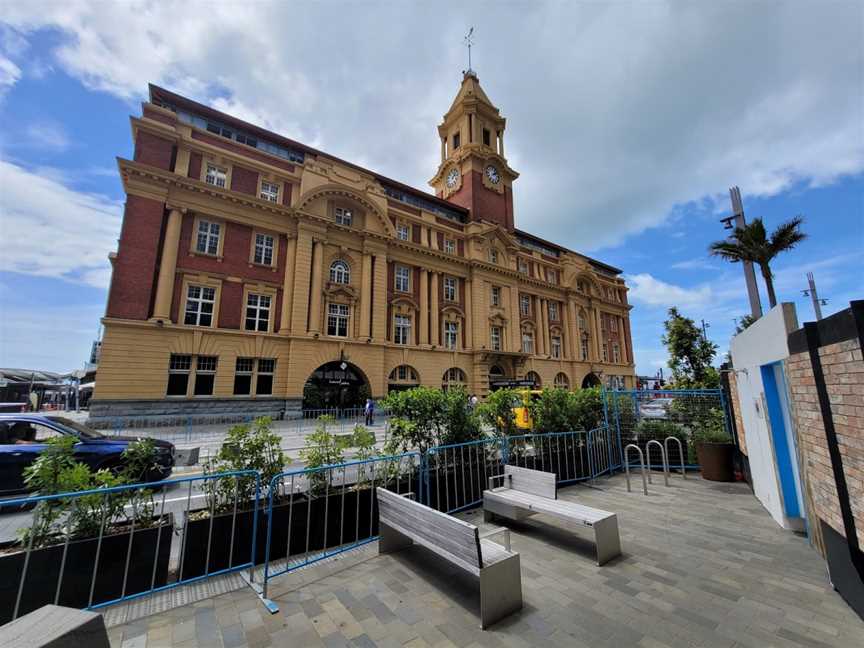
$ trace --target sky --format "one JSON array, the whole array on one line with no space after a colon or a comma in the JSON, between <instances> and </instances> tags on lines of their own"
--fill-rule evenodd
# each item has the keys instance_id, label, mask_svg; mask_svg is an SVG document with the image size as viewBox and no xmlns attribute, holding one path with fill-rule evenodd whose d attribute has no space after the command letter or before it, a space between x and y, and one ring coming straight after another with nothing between
<instances>
[{"instance_id":1,"label":"sky","mask_svg":"<svg viewBox=\"0 0 864 648\"><path fill-rule=\"evenodd\" d=\"M557 2L315 3L145 2L101 3L10 1L0 18L0 366L65 371L81 368L98 333L110 278L108 253L116 249L124 201L115 158L133 156L129 115L139 115L149 81L426 191L440 159L437 126L456 93L467 63L463 35L474 26L473 65L487 94L507 119L506 149L509 165L521 173L514 185L516 227L620 267L628 284L637 372L653 376L667 361L660 339L669 306L708 326L707 333L724 354L734 330L734 319L748 312L741 267L708 256L708 244L726 235L719 220L730 213L728 187L740 185L747 218L762 217L769 229L802 214L808 239L773 263L778 299L797 303L799 322L815 319L809 301L801 293L812 270L829 314L864 296L864 2Z\"/></svg>"}]
</instances>

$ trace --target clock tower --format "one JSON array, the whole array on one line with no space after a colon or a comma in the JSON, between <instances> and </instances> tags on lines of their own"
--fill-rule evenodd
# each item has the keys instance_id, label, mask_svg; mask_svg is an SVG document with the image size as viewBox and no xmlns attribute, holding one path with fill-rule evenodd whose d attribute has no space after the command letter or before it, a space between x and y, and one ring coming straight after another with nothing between
<instances>
[{"instance_id":1,"label":"clock tower","mask_svg":"<svg viewBox=\"0 0 864 648\"><path fill-rule=\"evenodd\" d=\"M504 133L506 122L484 92L474 70L464 72L460 90L438 128L441 145L441 163L435 175L429 182L438 196L470 210L471 220L492 222L510 231L514 230L512 184L519 174L509 167L504 156Z\"/></svg>"}]
</instances>

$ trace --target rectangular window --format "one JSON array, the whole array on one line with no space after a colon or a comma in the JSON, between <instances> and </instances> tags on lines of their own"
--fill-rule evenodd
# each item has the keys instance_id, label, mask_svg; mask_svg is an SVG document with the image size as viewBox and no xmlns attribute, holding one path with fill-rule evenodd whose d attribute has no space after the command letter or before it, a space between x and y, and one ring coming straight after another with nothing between
<instances>
[{"instance_id":1,"label":"rectangular window","mask_svg":"<svg viewBox=\"0 0 864 648\"><path fill-rule=\"evenodd\" d=\"M604 342L602 345L602 358L603 362L608 362L608 354L607 343Z\"/></svg>"},{"instance_id":2,"label":"rectangular window","mask_svg":"<svg viewBox=\"0 0 864 648\"><path fill-rule=\"evenodd\" d=\"M500 307L501 303L501 288L494 285L491 289L491 305L493 306Z\"/></svg>"},{"instance_id":3,"label":"rectangular window","mask_svg":"<svg viewBox=\"0 0 864 648\"><path fill-rule=\"evenodd\" d=\"M491 146L491 134L489 130L484 128L482 132L483 144L486 146Z\"/></svg>"},{"instance_id":4,"label":"rectangular window","mask_svg":"<svg viewBox=\"0 0 864 648\"><path fill-rule=\"evenodd\" d=\"M271 295L247 294L247 300L245 318L245 330L252 331L267 332L269 327L269 316L271 308Z\"/></svg>"},{"instance_id":5,"label":"rectangular window","mask_svg":"<svg viewBox=\"0 0 864 648\"><path fill-rule=\"evenodd\" d=\"M335 207L335 223L345 226L351 226L353 221L353 214L351 210L346 208L340 207Z\"/></svg>"},{"instance_id":6,"label":"rectangular window","mask_svg":"<svg viewBox=\"0 0 864 648\"><path fill-rule=\"evenodd\" d=\"M501 327L495 326L490 327L490 346L492 350L497 351L501 351Z\"/></svg>"},{"instance_id":7,"label":"rectangular window","mask_svg":"<svg viewBox=\"0 0 864 648\"><path fill-rule=\"evenodd\" d=\"M453 143L453 148L454 150L459 148L460 147L461 137L459 132L458 132L453 135L452 139Z\"/></svg>"},{"instance_id":8,"label":"rectangular window","mask_svg":"<svg viewBox=\"0 0 864 648\"><path fill-rule=\"evenodd\" d=\"M397 226L397 237L399 240L408 241L410 237L410 229L408 225L404 223L399 223Z\"/></svg>"},{"instance_id":9,"label":"rectangular window","mask_svg":"<svg viewBox=\"0 0 864 648\"><path fill-rule=\"evenodd\" d=\"M618 343L613 343L612 347L613 361L615 363L621 363L620 348Z\"/></svg>"},{"instance_id":10,"label":"rectangular window","mask_svg":"<svg viewBox=\"0 0 864 648\"><path fill-rule=\"evenodd\" d=\"M395 271L395 290L401 292L409 292L410 288L410 269L404 266L396 266Z\"/></svg>"},{"instance_id":11,"label":"rectangular window","mask_svg":"<svg viewBox=\"0 0 864 648\"><path fill-rule=\"evenodd\" d=\"M489 248L489 262L495 264L499 263L498 262L498 253L497 249L493 248Z\"/></svg>"},{"instance_id":12,"label":"rectangular window","mask_svg":"<svg viewBox=\"0 0 864 648\"><path fill-rule=\"evenodd\" d=\"M528 332L524 332L522 336L522 349L523 353L532 354L534 353L533 333Z\"/></svg>"},{"instance_id":13,"label":"rectangular window","mask_svg":"<svg viewBox=\"0 0 864 648\"><path fill-rule=\"evenodd\" d=\"M253 371L254 369L254 359L250 358L237 358L235 365L235 372L233 392L234 395L250 395L251 393Z\"/></svg>"},{"instance_id":14,"label":"rectangular window","mask_svg":"<svg viewBox=\"0 0 864 648\"><path fill-rule=\"evenodd\" d=\"M273 266L274 237L271 235L257 233L255 236L254 263L270 266Z\"/></svg>"},{"instance_id":15,"label":"rectangular window","mask_svg":"<svg viewBox=\"0 0 864 648\"><path fill-rule=\"evenodd\" d=\"M445 322L444 327L444 337L445 347L449 349L457 349L458 333L458 323L454 322Z\"/></svg>"},{"instance_id":16,"label":"rectangular window","mask_svg":"<svg viewBox=\"0 0 864 648\"><path fill-rule=\"evenodd\" d=\"M265 181L262 180L261 185L260 198L274 203L278 203L279 192L279 188L278 184Z\"/></svg>"},{"instance_id":17,"label":"rectangular window","mask_svg":"<svg viewBox=\"0 0 864 648\"><path fill-rule=\"evenodd\" d=\"M517 262L518 272L524 274L528 274L529 269L527 261L523 259L519 258Z\"/></svg>"},{"instance_id":18,"label":"rectangular window","mask_svg":"<svg viewBox=\"0 0 864 648\"><path fill-rule=\"evenodd\" d=\"M581 343L581 352L583 361L588 361L589 357L589 347L588 338L583 336Z\"/></svg>"},{"instance_id":19,"label":"rectangular window","mask_svg":"<svg viewBox=\"0 0 864 648\"><path fill-rule=\"evenodd\" d=\"M444 300L454 302L456 301L456 279L451 277L445 277L444 279L443 290Z\"/></svg>"},{"instance_id":20,"label":"rectangular window","mask_svg":"<svg viewBox=\"0 0 864 648\"><path fill-rule=\"evenodd\" d=\"M171 354L169 362L168 382L166 396L186 396L188 392L188 385L191 366L191 355L185 355Z\"/></svg>"},{"instance_id":21,"label":"rectangular window","mask_svg":"<svg viewBox=\"0 0 864 648\"><path fill-rule=\"evenodd\" d=\"M526 317L530 315L530 311L531 301L529 296L525 295L520 295L520 314Z\"/></svg>"},{"instance_id":22,"label":"rectangular window","mask_svg":"<svg viewBox=\"0 0 864 648\"><path fill-rule=\"evenodd\" d=\"M197 356L194 391L194 396L208 396L213 395L217 362L217 357L213 356Z\"/></svg>"},{"instance_id":23,"label":"rectangular window","mask_svg":"<svg viewBox=\"0 0 864 648\"><path fill-rule=\"evenodd\" d=\"M217 255L219 248L219 240L221 228L220 224L204 220L199 220L196 243L196 252L204 254Z\"/></svg>"},{"instance_id":24,"label":"rectangular window","mask_svg":"<svg viewBox=\"0 0 864 648\"><path fill-rule=\"evenodd\" d=\"M617 317L612 316L614 317L610 317L610 328L612 332L617 332L618 329L617 324Z\"/></svg>"},{"instance_id":25,"label":"rectangular window","mask_svg":"<svg viewBox=\"0 0 864 648\"><path fill-rule=\"evenodd\" d=\"M225 188L227 184L227 170L208 163L205 178L205 182L212 185L222 188Z\"/></svg>"},{"instance_id":26,"label":"rectangular window","mask_svg":"<svg viewBox=\"0 0 864 648\"><path fill-rule=\"evenodd\" d=\"M445 253L450 254L455 254L456 244L454 240L445 238L444 243L444 249Z\"/></svg>"},{"instance_id":27,"label":"rectangular window","mask_svg":"<svg viewBox=\"0 0 864 648\"><path fill-rule=\"evenodd\" d=\"M560 337L556 336L552 336L550 340L551 352L551 356L556 359L561 357L562 343Z\"/></svg>"},{"instance_id":28,"label":"rectangular window","mask_svg":"<svg viewBox=\"0 0 864 648\"><path fill-rule=\"evenodd\" d=\"M212 324L215 302L215 288L195 285L189 285L187 291L187 296L184 321L185 325L210 327Z\"/></svg>"},{"instance_id":29,"label":"rectangular window","mask_svg":"<svg viewBox=\"0 0 864 648\"><path fill-rule=\"evenodd\" d=\"M548 304L548 313L550 321L555 321L555 322L559 321L559 311L557 302L550 301Z\"/></svg>"},{"instance_id":30,"label":"rectangular window","mask_svg":"<svg viewBox=\"0 0 864 648\"><path fill-rule=\"evenodd\" d=\"M394 337L394 341L396 344L405 345L409 344L411 328L411 319L409 316L399 315L395 315Z\"/></svg>"},{"instance_id":31,"label":"rectangular window","mask_svg":"<svg viewBox=\"0 0 864 648\"><path fill-rule=\"evenodd\" d=\"M273 384L276 359L265 359L263 358L258 360L256 387L256 395L271 395L273 390Z\"/></svg>"},{"instance_id":32,"label":"rectangular window","mask_svg":"<svg viewBox=\"0 0 864 648\"><path fill-rule=\"evenodd\" d=\"M558 283L558 274L556 270L547 269L547 280L549 283L556 284Z\"/></svg>"},{"instance_id":33,"label":"rectangular window","mask_svg":"<svg viewBox=\"0 0 864 648\"><path fill-rule=\"evenodd\" d=\"M347 337L348 331L349 306L344 304L329 304L328 309L328 336Z\"/></svg>"}]
</instances>

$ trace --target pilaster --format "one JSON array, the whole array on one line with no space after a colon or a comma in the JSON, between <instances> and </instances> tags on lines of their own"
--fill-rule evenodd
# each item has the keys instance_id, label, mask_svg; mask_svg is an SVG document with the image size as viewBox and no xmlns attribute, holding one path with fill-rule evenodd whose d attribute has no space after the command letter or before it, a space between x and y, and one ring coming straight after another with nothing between
<instances>
[{"instance_id":1,"label":"pilaster","mask_svg":"<svg viewBox=\"0 0 864 648\"><path fill-rule=\"evenodd\" d=\"M429 307L428 303L429 297L429 290L428 271L422 268L419 274L420 278L419 293L419 323L418 327L419 339L419 344L424 345L429 344Z\"/></svg>"},{"instance_id":2,"label":"pilaster","mask_svg":"<svg viewBox=\"0 0 864 648\"><path fill-rule=\"evenodd\" d=\"M313 244L311 278L311 287L309 321L309 331L313 333L321 333L322 284L323 264L323 242L319 239L314 239Z\"/></svg>"},{"instance_id":3,"label":"pilaster","mask_svg":"<svg viewBox=\"0 0 864 648\"><path fill-rule=\"evenodd\" d=\"M286 334L290 332L290 326L293 302L296 260L297 240L293 237L289 237L287 242L284 272L282 303L279 332Z\"/></svg>"},{"instance_id":4,"label":"pilaster","mask_svg":"<svg viewBox=\"0 0 864 648\"><path fill-rule=\"evenodd\" d=\"M305 334L307 330L310 292L309 288L312 265L312 241L313 231L299 225L296 247L294 274L291 325L291 332L296 335Z\"/></svg>"},{"instance_id":5,"label":"pilaster","mask_svg":"<svg viewBox=\"0 0 864 648\"><path fill-rule=\"evenodd\" d=\"M182 227L182 212L177 209L171 209L169 215L164 238L155 299L154 304L153 318L159 320L170 321L170 315L174 286L180 236Z\"/></svg>"},{"instance_id":6,"label":"pilaster","mask_svg":"<svg viewBox=\"0 0 864 648\"><path fill-rule=\"evenodd\" d=\"M440 320L439 311L438 293L439 289L440 277L439 272L431 272L430 301L430 344L436 346L440 344L439 339Z\"/></svg>"},{"instance_id":7,"label":"pilaster","mask_svg":"<svg viewBox=\"0 0 864 648\"><path fill-rule=\"evenodd\" d=\"M371 337L372 289L373 280L372 273L372 255L364 252L362 259L361 278L361 292L359 306L359 320L360 324L359 337L364 338Z\"/></svg>"},{"instance_id":8,"label":"pilaster","mask_svg":"<svg viewBox=\"0 0 864 648\"><path fill-rule=\"evenodd\" d=\"M372 299L373 303L372 320L372 337L377 342L382 342L386 341L387 322L388 315L387 298L387 254L382 251L374 253L374 263L373 294Z\"/></svg>"}]
</instances>

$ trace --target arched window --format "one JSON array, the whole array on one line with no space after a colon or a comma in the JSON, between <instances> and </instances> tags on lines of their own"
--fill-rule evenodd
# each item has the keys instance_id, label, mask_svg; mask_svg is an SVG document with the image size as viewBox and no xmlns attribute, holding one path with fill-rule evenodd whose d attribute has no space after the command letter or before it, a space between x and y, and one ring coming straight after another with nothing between
<instances>
[{"instance_id":1,"label":"arched window","mask_svg":"<svg viewBox=\"0 0 864 648\"><path fill-rule=\"evenodd\" d=\"M350 284L350 269L347 263L340 259L333 262L330 267L330 281L334 283L343 284Z\"/></svg>"},{"instance_id":2,"label":"arched window","mask_svg":"<svg viewBox=\"0 0 864 648\"><path fill-rule=\"evenodd\" d=\"M411 383L415 384L419 382L418 374L414 368L408 365L399 365L392 370L389 376L389 382Z\"/></svg>"},{"instance_id":3,"label":"arched window","mask_svg":"<svg viewBox=\"0 0 864 648\"><path fill-rule=\"evenodd\" d=\"M442 388L446 390L450 387L455 386L461 386L465 384L466 380L465 372L459 368L455 367L452 367L445 371L442 380Z\"/></svg>"},{"instance_id":4,"label":"arched window","mask_svg":"<svg viewBox=\"0 0 864 648\"><path fill-rule=\"evenodd\" d=\"M542 382L540 377L537 373L533 371L529 371L525 376L525 380L532 383L533 388L538 389L542 386Z\"/></svg>"},{"instance_id":5,"label":"arched window","mask_svg":"<svg viewBox=\"0 0 864 648\"><path fill-rule=\"evenodd\" d=\"M498 365L493 365L489 370L489 374L490 378L504 378L505 374L504 370Z\"/></svg>"},{"instance_id":6,"label":"arched window","mask_svg":"<svg viewBox=\"0 0 864 648\"><path fill-rule=\"evenodd\" d=\"M569 389L569 380L566 374L561 372L555 376L554 380L554 384L555 388L562 389Z\"/></svg>"}]
</instances>

